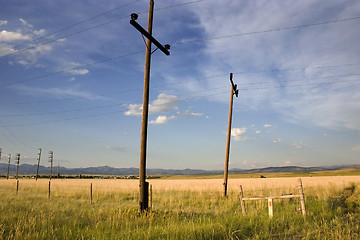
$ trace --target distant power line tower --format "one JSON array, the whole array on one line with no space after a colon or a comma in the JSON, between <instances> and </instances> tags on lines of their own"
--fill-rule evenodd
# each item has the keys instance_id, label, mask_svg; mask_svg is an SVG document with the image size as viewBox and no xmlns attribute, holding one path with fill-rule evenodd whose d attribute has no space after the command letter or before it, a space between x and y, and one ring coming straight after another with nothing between
<instances>
[{"instance_id":1,"label":"distant power line tower","mask_svg":"<svg viewBox=\"0 0 360 240\"><path fill-rule=\"evenodd\" d=\"M140 195L139 204L139 208L140 212L142 212L149 209L149 185L146 181L146 158L147 136L148 119L149 101L150 70L151 54L159 48L165 55L170 55L169 48L170 50L170 45L161 45L152 35L153 13L154 5L154 1L150 0L149 5L148 23L148 27L147 31L140 26L136 21L139 16L135 13L131 14L130 24L134 26L141 34L147 38L146 43L145 69L144 74L144 84L143 105L142 122L141 137L140 156L139 179ZM158 48L151 52L151 46L152 42Z\"/></svg>"},{"instance_id":2,"label":"distant power line tower","mask_svg":"<svg viewBox=\"0 0 360 240\"><path fill-rule=\"evenodd\" d=\"M235 85L232 79L233 77L233 73L230 73L231 91L230 98L229 117L228 122L227 141L226 149L225 164L224 172L223 195L225 198L227 195L228 175L229 158L230 150L231 130L232 117L233 103L233 95L237 95L235 96L238 97L238 91L236 83Z\"/></svg>"}]
</instances>

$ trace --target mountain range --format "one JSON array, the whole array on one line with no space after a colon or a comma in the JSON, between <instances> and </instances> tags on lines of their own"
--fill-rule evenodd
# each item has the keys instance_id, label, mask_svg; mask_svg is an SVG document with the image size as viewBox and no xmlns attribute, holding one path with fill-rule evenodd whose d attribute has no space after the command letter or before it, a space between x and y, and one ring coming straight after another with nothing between
<instances>
[{"instance_id":1,"label":"mountain range","mask_svg":"<svg viewBox=\"0 0 360 240\"><path fill-rule=\"evenodd\" d=\"M139 168L116 168L108 166L77 168L56 167L53 168L53 175L61 174L62 175L107 175L130 176L137 176L139 172ZM351 165L339 165L319 167L304 167L294 166L272 167L249 169L244 169L234 168L229 170L229 173L260 173L283 172L308 172L323 171L347 169L360 169L360 164L355 164ZM147 169L147 175L211 175L222 174L224 170L212 170L190 169ZM36 175L37 165L21 164L19 167L19 175ZM50 172L50 167L39 166L39 175L48 175ZM7 175L8 164L0 163L0 175ZM10 165L10 175L14 175L16 172L16 165Z\"/></svg>"}]
</instances>

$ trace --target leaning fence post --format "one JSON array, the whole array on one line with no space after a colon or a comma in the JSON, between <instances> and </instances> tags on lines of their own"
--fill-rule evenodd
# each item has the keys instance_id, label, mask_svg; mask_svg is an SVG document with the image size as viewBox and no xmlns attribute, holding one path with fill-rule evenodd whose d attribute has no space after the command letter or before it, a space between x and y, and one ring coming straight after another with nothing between
<instances>
[{"instance_id":1,"label":"leaning fence post","mask_svg":"<svg viewBox=\"0 0 360 240\"><path fill-rule=\"evenodd\" d=\"M300 177L298 180L298 185L300 198L301 208L302 214L305 218L306 214L305 203L305 199L303 190L302 181Z\"/></svg>"},{"instance_id":2,"label":"leaning fence post","mask_svg":"<svg viewBox=\"0 0 360 240\"><path fill-rule=\"evenodd\" d=\"M245 201L243 199L244 197L242 185L240 185L240 199L242 211L243 216L244 215L246 215L245 205Z\"/></svg>"}]
</instances>

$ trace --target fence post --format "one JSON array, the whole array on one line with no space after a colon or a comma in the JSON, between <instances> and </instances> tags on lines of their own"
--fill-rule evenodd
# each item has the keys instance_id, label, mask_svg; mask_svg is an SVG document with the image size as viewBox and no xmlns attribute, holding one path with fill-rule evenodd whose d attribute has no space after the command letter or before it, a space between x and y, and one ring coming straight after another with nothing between
<instances>
[{"instance_id":1,"label":"fence post","mask_svg":"<svg viewBox=\"0 0 360 240\"><path fill-rule=\"evenodd\" d=\"M298 185L300 198L301 208L302 214L305 218L306 214L305 203L305 199L303 190L302 181L300 177L298 180Z\"/></svg>"},{"instance_id":2,"label":"fence post","mask_svg":"<svg viewBox=\"0 0 360 240\"><path fill-rule=\"evenodd\" d=\"M242 185L240 185L240 199L242 211L243 216L244 215L246 215L245 205L245 201L243 200L244 196Z\"/></svg>"},{"instance_id":3,"label":"fence post","mask_svg":"<svg viewBox=\"0 0 360 240\"><path fill-rule=\"evenodd\" d=\"M48 199L50 199L51 191L51 181L49 181L48 188Z\"/></svg>"},{"instance_id":4,"label":"fence post","mask_svg":"<svg viewBox=\"0 0 360 240\"><path fill-rule=\"evenodd\" d=\"M273 199L272 198L268 198L268 207L269 217L272 218L273 216Z\"/></svg>"},{"instance_id":5,"label":"fence post","mask_svg":"<svg viewBox=\"0 0 360 240\"><path fill-rule=\"evenodd\" d=\"M92 182L90 185L90 204L92 204L92 196L93 192L92 187Z\"/></svg>"},{"instance_id":6,"label":"fence post","mask_svg":"<svg viewBox=\"0 0 360 240\"><path fill-rule=\"evenodd\" d=\"M152 186L150 183L150 209L152 212Z\"/></svg>"},{"instance_id":7,"label":"fence post","mask_svg":"<svg viewBox=\"0 0 360 240\"><path fill-rule=\"evenodd\" d=\"M16 196L18 194L19 188L19 180L17 179L16 192Z\"/></svg>"}]
</instances>

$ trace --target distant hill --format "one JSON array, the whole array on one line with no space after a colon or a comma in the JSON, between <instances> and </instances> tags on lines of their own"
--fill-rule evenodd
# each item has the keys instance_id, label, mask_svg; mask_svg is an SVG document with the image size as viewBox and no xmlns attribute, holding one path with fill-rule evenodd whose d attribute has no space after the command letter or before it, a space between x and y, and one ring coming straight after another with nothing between
<instances>
[{"instance_id":1,"label":"distant hill","mask_svg":"<svg viewBox=\"0 0 360 240\"><path fill-rule=\"evenodd\" d=\"M53 168L53 175L57 175L58 172L63 175L110 175L137 176L139 171L138 168L115 168L106 166L79 168L70 168L60 167L59 170L57 166ZM273 167L250 169L230 169L229 173L260 173L283 172L311 172L320 171L337 170L353 168L354 169L360 169L360 164L356 164L352 165L340 165L320 167L303 167L295 166ZM147 175L209 175L222 174L223 170L211 170L189 169L184 169L180 170L174 169L147 169ZM19 175L35 175L37 166L38 165L22 164L19 167ZM48 175L50 171L50 167L39 166L39 175ZM7 171L8 165L4 163L0 163L0 175L6 175ZM16 169L16 165L10 165L10 175L15 175Z\"/></svg>"}]
</instances>

